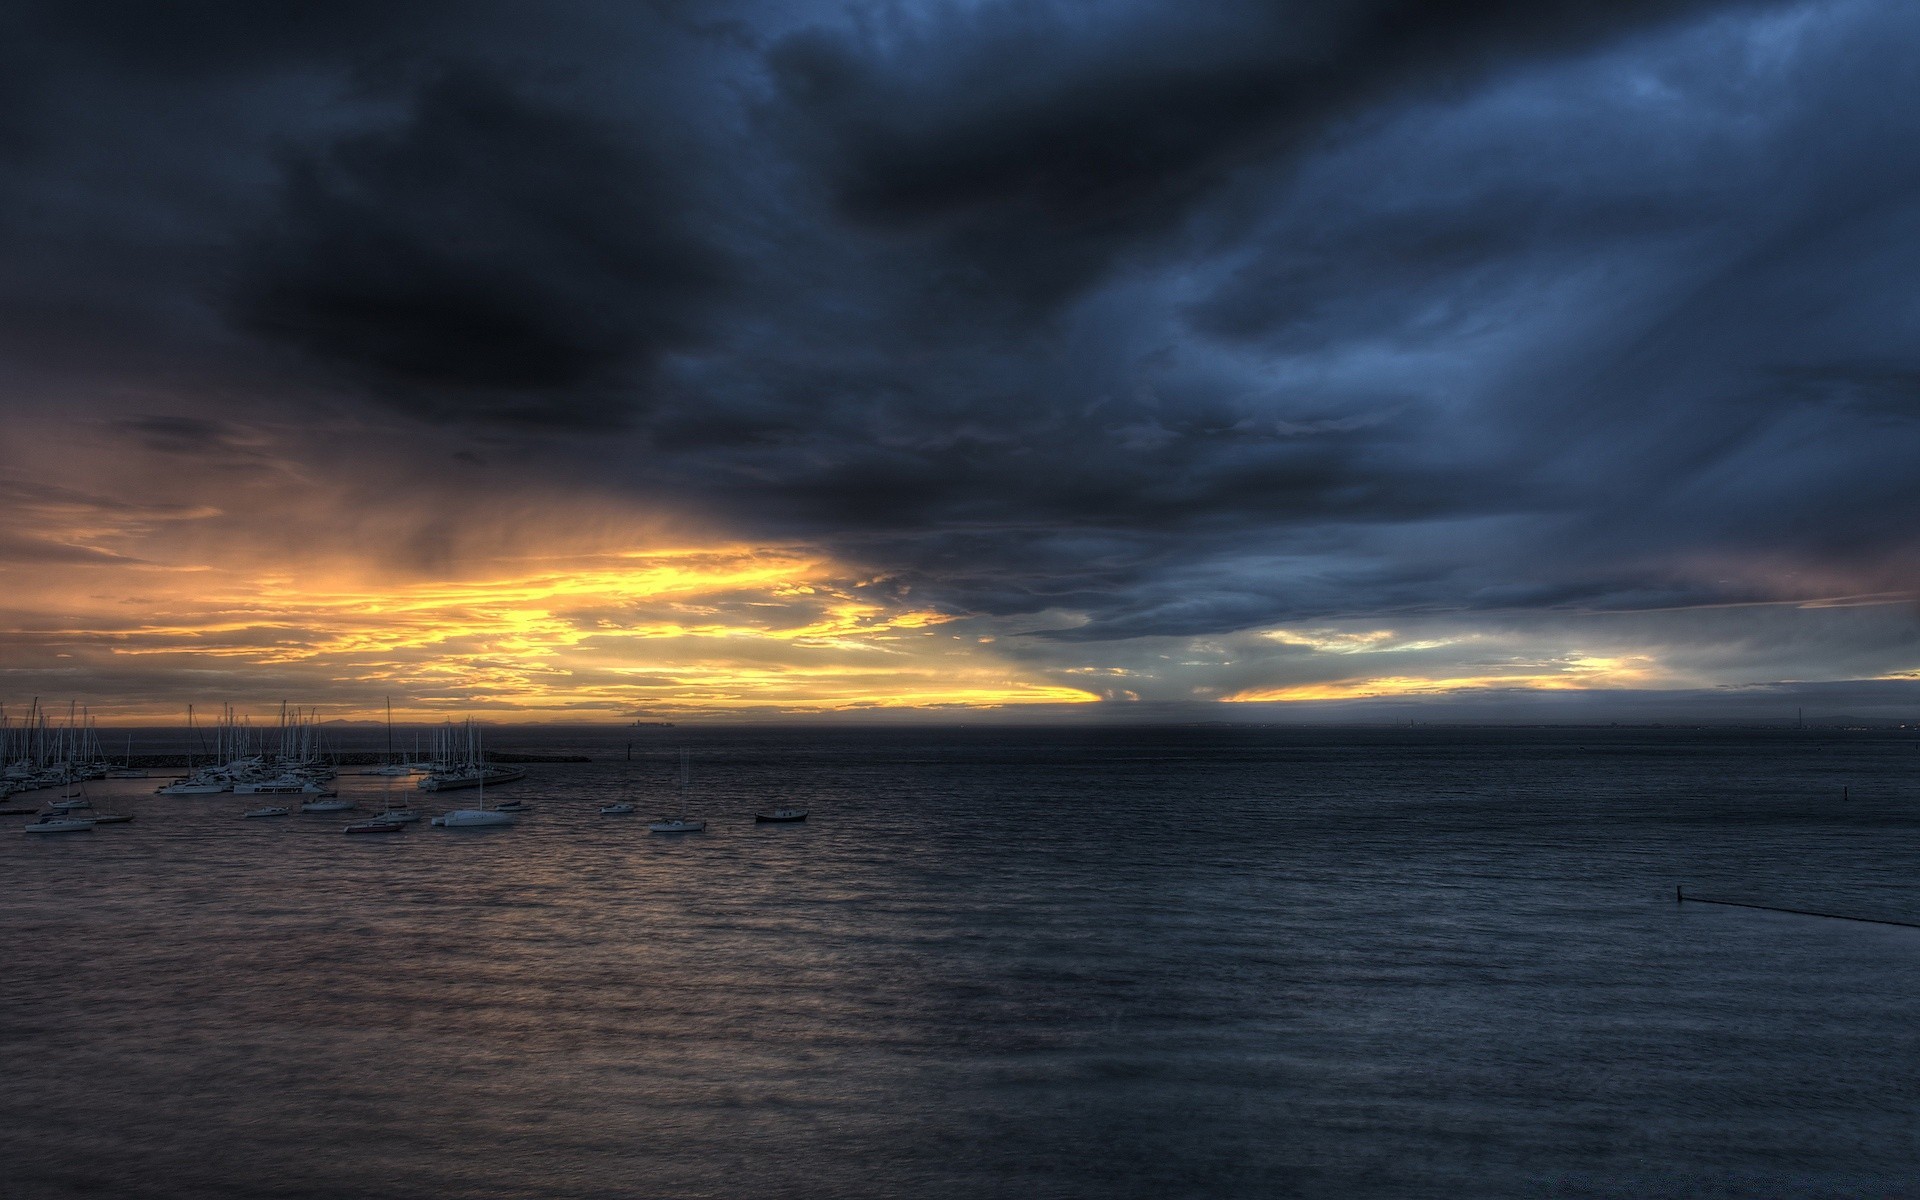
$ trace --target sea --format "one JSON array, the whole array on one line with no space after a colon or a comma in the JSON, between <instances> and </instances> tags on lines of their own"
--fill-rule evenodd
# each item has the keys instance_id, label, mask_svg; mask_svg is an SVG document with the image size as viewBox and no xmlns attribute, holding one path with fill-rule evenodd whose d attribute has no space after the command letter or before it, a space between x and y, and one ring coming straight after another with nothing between
<instances>
[{"instance_id":1,"label":"sea","mask_svg":"<svg viewBox=\"0 0 1920 1200\"><path fill-rule=\"evenodd\" d=\"M526 780L487 792L532 806L514 827L342 837L343 814L239 820L250 797L159 797L156 778L87 785L136 821L63 837L0 832L0 1196L20 1198L1187 1197L1864 1197L1920 1195L1920 928L1676 900L1685 895L1920 924L1920 737L1908 730L800 727L490 728L489 747L592 760L529 765ZM702 834L649 834L648 816L677 809L680 750ZM341 794L374 809L397 781L342 768ZM781 802L811 810L803 825L757 825L753 811ZM411 795L431 812L473 803L473 792ZM339 733L343 747L376 748L385 731ZM638 816L598 815L614 799L634 799Z\"/></svg>"}]
</instances>

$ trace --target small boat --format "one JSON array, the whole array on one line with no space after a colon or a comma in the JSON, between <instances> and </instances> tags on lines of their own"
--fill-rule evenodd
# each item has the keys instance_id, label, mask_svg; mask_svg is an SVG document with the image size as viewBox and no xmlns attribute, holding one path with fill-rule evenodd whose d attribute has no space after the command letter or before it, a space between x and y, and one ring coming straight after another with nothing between
<instances>
[{"instance_id":1,"label":"small boat","mask_svg":"<svg viewBox=\"0 0 1920 1200\"><path fill-rule=\"evenodd\" d=\"M517 819L514 814L482 809L452 810L432 819L431 824L436 827L453 828L504 826L513 825Z\"/></svg>"},{"instance_id":2,"label":"small boat","mask_svg":"<svg viewBox=\"0 0 1920 1200\"><path fill-rule=\"evenodd\" d=\"M530 811L530 806L523 800L512 799L495 805L493 811L515 813Z\"/></svg>"},{"instance_id":3,"label":"small boat","mask_svg":"<svg viewBox=\"0 0 1920 1200\"><path fill-rule=\"evenodd\" d=\"M671 817L664 816L649 824L649 831L657 833L672 834L704 831L706 823L702 820L690 819L687 815L687 789L689 770L689 752L683 749L680 758L680 809L678 815Z\"/></svg>"},{"instance_id":4,"label":"small boat","mask_svg":"<svg viewBox=\"0 0 1920 1200\"><path fill-rule=\"evenodd\" d=\"M117 779L143 779L149 777L145 769L131 767L131 754L132 738L130 734L127 741L126 755L122 766L111 769L106 773L106 778Z\"/></svg>"},{"instance_id":5,"label":"small boat","mask_svg":"<svg viewBox=\"0 0 1920 1200\"><path fill-rule=\"evenodd\" d=\"M290 815L290 810L283 806L267 806L249 810L242 814L243 818L258 818L277 817Z\"/></svg>"},{"instance_id":6,"label":"small boat","mask_svg":"<svg viewBox=\"0 0 1920 1200\"><path fill-rule=\"evenodd\" d=\"M352 801L333 798L325 798L302 803L299 810L304 813L322 813L348 811L356 807Z\"/></svg>"},{"instance_id":7,"label":"small boat","mask_svg":"<svg viewBox=\"0 0 1920 1200\"><path fill-rule=\"evenodd\" d=\"M156 789L156 794L165 795L207 795L223 793L231 789L231 783L184 781L162 786Z\"/></svg>"},{"instance_id":8,"label":"small boat","mask_svg":"<svg viewBox=\"0 0 1920 1200\"><path fill-rule=\"evenodd\" d=\"M485 802L485 791L486 773L482 769L476 785L478 789L477 807L473 809L457 809L433 818L430 822L433 826L447 828L465 828L511 826L518 820L511 812L487 809ZM470 732L475 750L475 756L479 757L479 736Z\"/></svg>"},{"instance_id":9,"label":"small boat","mask_svg":"<svg viewBox=\"0 0 1920 1200\"><path fill-rule=\"evenodd\" d=\"M96 813L91 819L95 825L131 823L135 819L135 815L130 813L110 813Z\"/></svg>"},{"instance_id":10,"label":"small boat","mask_svg":"<svg viewBox=\"0 0 1920 1200\"><path fill-rule=\"evenodd\" d=\"M25 832L32 834L46 834L91 831L95 823L91 818L79 818L60 813L45 813L36 821L25 826Z\"/></svg>"},{"instance_id":11,"label":"small boat","mask_svg":"<svg viewBox=\"0 0 1920 1200\"><path fill-rule=\"evenodd\" d=\"M237 794L258 795L318 795L324 797L335 795L318 781L307 778L284 775L276 778L235 784L232 790Z\"/></svg>"},{"instance_id":12,"label":"small boat","mask_svg":"<svg viewBox=\"0 0 1920 1200\"><path fill-rule=\"evenodd\" d=\"M51 811L64 812L80 809L88 809L92 807L90 800L83 795L71 795L49 802L47 806Z\"/></svg>"},{"instance_id":13,"label":"small boat","mask_svg":"<svg viewBox=\"0 0 1920 1200\"><path fill-rule=\"evenodd\" d=\"M391 821L375 818L347 824L344 828L345 834L366 834L404 832L405 826L404 822Z\"/></svg>"},{"instance_id":14,"label":"small boat","mask_svg":"<svg viewBox=\"0 0 1920 1200\"><path fill-rule=\"evenodd\" d=\"M362 772L363 775L395 777L408 776L414 773L409 765L399 761L394 753L393 745L392 714L390 696L386 700L387 763L369 771Z\"/></svg>"},{"instance_id":15,"label":"small boat","mask_svg":"<svg viewBox=\"0 0 1920 1200\"><path fill-rule=\"evenodd\" d=\"M599 806L598 811L600 815L629 815L636 812L636 806L628 802L615 802Z\"/></svg>"},{"instance_id":16,"label":"small boat","mask_svg":"<svg viewBox=\"0 0 1920 1200\"><path fill-rule=\"evenodd\" d=\"M792 823L806 821L810 810L788 807L778 807L771 810L755 812L756 823Z\"/></svg>"},{"instance_id":17,"label":"small boat","mask_svg":"<svg viewBox=\"0 0 1920 1200\"><path fill-rule=\"evenodd\" d=\"M650 832L670 834L704 831L706 823L702 820L696 820L683 817L665 817L649 824Z\"/></svg>"},{"instance_id":18,"label":"small boat","mask_svg":"<svg viewBox=\"0 0 1920 1200\"><path fill-rule=\"evenodd\" d=\"M421 817L408 803L396 807L393 802L392 788L390 782L383 786L382 807L371 819L393 823L404 824L417 823Z\"/></svg>"}]
</instances>

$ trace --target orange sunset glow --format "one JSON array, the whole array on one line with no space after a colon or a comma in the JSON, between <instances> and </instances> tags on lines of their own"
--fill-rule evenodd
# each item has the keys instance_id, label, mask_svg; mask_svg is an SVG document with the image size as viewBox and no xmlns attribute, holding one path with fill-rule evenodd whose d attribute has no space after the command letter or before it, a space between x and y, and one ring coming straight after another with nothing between
<instances>
[{"instance_id":1,"label":"orange sunset glow","mask_svg":"<svg viewBox=\"0 0 1920 1200\"><path fill-rule=\"evenodd\" d=\"M857 709L1083 703L1097 696L1015 672L970 639L943 634L948 616L901 601L800 549L728 546L604 554L558 562L502 562L491 575L377 587L363 580L284 573L251 582L235 569L88 568L58 600L70 618L21 625L12 638L43 658L101 674L128 669L197 679L211 696L251 678L269 679L296 695L327 695L364 714L391 693L397 716L434 719L451 709L512 714L521 719L722 716L746 712L819 713ZM176 716L176 705L106 706L107 720ZM132 599L119 600L101 588L103 575L126 584Z\"/></svg>"}]
</instances>

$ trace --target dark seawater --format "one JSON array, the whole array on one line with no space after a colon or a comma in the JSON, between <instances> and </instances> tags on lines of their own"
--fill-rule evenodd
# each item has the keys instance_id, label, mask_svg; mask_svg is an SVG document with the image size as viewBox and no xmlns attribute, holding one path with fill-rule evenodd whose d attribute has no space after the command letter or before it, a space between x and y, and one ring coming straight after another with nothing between
<instances>
[{"instance_id":1,"label":"dark seawater","mask_svg":"<svg viewBox=\"0 0 1920 1200\"><path fill-rule=\"evenodd\" d=\"M538 806L516 829L344 838L339 815L240 822L246 797L156 798L150 781L92 786L135 798L136 824L46 840L0 829L0 1194L10 1197L1884 1196L1920 1194L1920 930L1674 903L1674 890L1920 922L1920 752L1912 735L1631 730L672 730L503 732L495 747L596 753L593 764L537 766L510 792ZM649 836L643 821L671 792L673 746L691 746L701 836ZM778 797L813 807L805 827L755 827L750 809ZM635 791L642 816L601 819L594 805ZM348 792L376 804L384 780L342 775ZM471 799L420 794L435 812Z\"/></svg>"}]
</instances>

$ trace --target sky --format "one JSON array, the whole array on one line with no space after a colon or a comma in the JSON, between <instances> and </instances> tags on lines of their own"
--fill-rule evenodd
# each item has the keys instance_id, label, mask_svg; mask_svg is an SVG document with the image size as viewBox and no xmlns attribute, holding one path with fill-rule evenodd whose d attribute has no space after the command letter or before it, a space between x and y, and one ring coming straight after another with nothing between
<instances>
[{"instance_id":1,"label":"sky","mask_svg":"<svg viewBox=\"0 0 1920 1200\"><path fill-rule=\"evenodd\" d=\"M0 17L0 702L79 702L106 723L179 717L188 703L272 712L283 699L334 715L522 719L1789 720L1796 714L1920 719L1920 7L1897 0L1512 0L1010 3L136 3L20 0Z\"/></svg>"}]
</instances>

